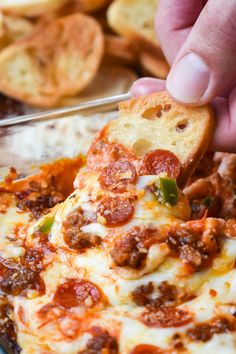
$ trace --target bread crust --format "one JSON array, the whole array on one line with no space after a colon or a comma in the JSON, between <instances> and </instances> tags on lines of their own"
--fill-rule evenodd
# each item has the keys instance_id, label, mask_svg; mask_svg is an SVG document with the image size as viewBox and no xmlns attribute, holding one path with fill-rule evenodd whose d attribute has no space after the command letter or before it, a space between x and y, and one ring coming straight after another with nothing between
<instances>
[{"instance_id":1,"label":"bread crust","mask_svg":"<svg viewBox=\"0 0 236 354\"><path fill-rule=\"evenodd\" d=\"M100 25L92 18L86 15L80 13L54 20L36 33L25 40L16 43L3 50L0 55L0 91L12 97L32 105L43 107L48 107L55 106L59 101L61 97L74 95L86 87L92 81L96 74L102 58L104 50L104 39Z\"/></svg>"}]
</instances>

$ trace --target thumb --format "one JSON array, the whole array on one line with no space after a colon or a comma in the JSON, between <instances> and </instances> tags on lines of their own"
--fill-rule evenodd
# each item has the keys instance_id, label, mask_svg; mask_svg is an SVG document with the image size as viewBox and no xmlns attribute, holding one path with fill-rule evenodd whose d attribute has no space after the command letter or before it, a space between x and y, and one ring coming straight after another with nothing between
<instances>
[{"instance_id":1,"label":"thumb","mask_svg":"<svg viewBox=\"0 0 236 354\"><path fill-rule=\"evenodd\" d=\"M176 58L167 79L166 86L171 96L182 103L199 105L210 101L216 96L228 93L236 83L236 1L232 0L227 1L223 0L209 0L197 20Z\"/></svg>"}]
</instances>

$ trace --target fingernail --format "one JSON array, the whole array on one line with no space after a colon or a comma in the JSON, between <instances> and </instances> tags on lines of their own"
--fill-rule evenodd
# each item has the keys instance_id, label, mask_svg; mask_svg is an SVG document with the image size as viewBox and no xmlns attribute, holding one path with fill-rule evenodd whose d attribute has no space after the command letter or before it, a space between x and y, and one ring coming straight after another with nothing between
<instances>
[{"instance_id":1,"label":"fingernail","mask_svg":"<svg viewBox=\"0 0 236 354\"><path fill-rule=\"evenodd\" d=\"M186 55L177 63L174 66L171 70L167 78L166 86L168 90L172 97L181 102L186 103L197 103L201 98L204 94L208 87L210 78L210 72L209 68L205 62L197 55L192 53Z\"/></svg>"},{"instance_id":2,"label":"fingernail","mask_svg":"<svg viewBox=\"0 0 236 354\"><path fill-rule=\"evenodd\" d=\"M149 78L142 78L140 79L135 81L132 86L130 90L133 95L136 96L140 96L155 92L162 91L160 90L165 90L165 82L164 80Z\"/></svg>"}]
</instances>

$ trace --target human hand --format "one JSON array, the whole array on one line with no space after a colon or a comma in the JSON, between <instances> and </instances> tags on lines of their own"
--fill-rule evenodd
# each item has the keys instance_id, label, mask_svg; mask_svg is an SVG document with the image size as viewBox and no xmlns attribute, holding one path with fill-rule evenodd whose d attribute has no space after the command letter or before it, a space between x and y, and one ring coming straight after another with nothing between
<instances>
[{"instance_id":1,"label":"human hand","mask_svg":"<svg viewBox=\"0 0 236 354\"><path fill-rule=\"evenodd\" d=\"M236 0L160 0L156 18L156 30L163 50L169 62L172 66L166 81L144 78L135 82L131 90L134 95L139 95L162 90L166 88L171 96L179 102L190 105L200 105L211 102L216 112L217 122L211 148L220 151L236 152Z\"/></svg>"}]
</instances>

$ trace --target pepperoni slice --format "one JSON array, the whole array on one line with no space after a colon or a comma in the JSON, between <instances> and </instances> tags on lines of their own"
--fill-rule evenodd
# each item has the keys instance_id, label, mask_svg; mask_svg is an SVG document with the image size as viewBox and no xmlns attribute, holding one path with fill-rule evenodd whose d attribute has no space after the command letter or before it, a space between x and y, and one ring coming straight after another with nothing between
<instances>
[{"instance_id":1,"label":"pepperoni slice","mask_svg":"<svg viewBox=\"0 0 236 354\"><path fill-rule=\"evenodd\" d=\"M141 344L141 345L136 346L131 352L130 354L167 354L172 353L169 350L163 349L160 348L152 345L145 344Z\"/></svg>"},{"instance_id":2,"label":"pepperoni slice","mask_svg":"<svg viewBox=\"0 0 236 354\"><path fill-rule=\"evenodd\" d=\"M112 227L113 226L121 225L127 222L132 218L134 211L134 207L133 200L126 198L116 197L118 198L105 197L107 198L102 199L97 209L97 217L99 222L99 218L101 218L105 219L104 223L108 226Z\"/></svg>"},{"instance_id":3,"label":"pepperoni slice","mask_svg":"<svg viewBox=\"0 0 236 354\"><path fill-rule=\"evenodd\" d=\"M185 325L193 320L192 316L189 312L173 307L162 307L158 309L153 311L149 310L145 311L142 316L142 320L147 326L152 327L159 327L163 328L170 327L179 327Z\"/></svg>"},{"instance_id":4,"label":"pepperoni slice","mask_svg":"<svg viewBox=\"0 0 236 354\"><path fill-rule=\"evenodd\" d=\"M162 173L166 173L168 177L177 179L180 173L181 169L181 164L177 157L171 152L167 150L157 149L159 150L154 150L146 154L144 158L144 164L149 174L154 175L158 175Z\"/></svg>"},{"instance_id":5,"label":"pepperoni slice","mask_svg":"<svg viewBox=\"0 0 236 354\"><path fill-rule=\"evenodd\" d=\"M54 296L55 303L65 308L71 308L79 306L93 307L101 301L102 295L100 291L95 284L87 280L69 279L64 283L59 286Z\"/></svg>"},{"instance_id":6,"label":"pepperoni slice","mask_svg":"<svg viewBox=\"0 0 236 354\"><path fill-rule=\"evenodd\" d=\"M135 168L133 164L126 159L121 159L113 163L111 163L102 170L99 180L103 188L115 192L125 192L127 189L127 185L130 184L134 184L137 178L137 176Z\"/></svg>"}]
</instances>

